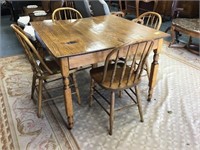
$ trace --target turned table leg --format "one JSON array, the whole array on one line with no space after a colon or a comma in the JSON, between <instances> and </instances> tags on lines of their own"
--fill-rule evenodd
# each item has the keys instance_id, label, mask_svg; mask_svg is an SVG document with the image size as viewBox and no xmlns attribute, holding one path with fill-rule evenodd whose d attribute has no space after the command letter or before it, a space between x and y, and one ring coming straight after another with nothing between
<instances>
[{"instance_id":1,"label":"turned table leg","mask_svg":"<svg viewBox=\"0 0 200 150\"><path fill-rule=\"evenodd\" d=\"M73 116L73 108L72 99L71 90L69 86L69 78L68 80L69 75L69 71L68 58L61 58L60 62L61 68L61 72L63 77L64 89L64 96L65 104L66 114L68 118L68 125L69 129L73 128L74 123Z\"/></svg>"},{"instance_id":2,"label":"turned table leg","mask_svg":"<svg viewBox=\"0 0 200 150\"><path fill-rule=\"evenodd\" d=\"M174 26L171 26L171 36L172 40L169 45L169 47L174 44L175 44L176 39L176 35L175 28Z\"/></svg>"},{"instance_id":3,"label":"turned table leg","mask_svg":"<svg viewBox=\"0 0 200 150\"><path fill-rule=\"evenodd\" d=\"M160 39L158 42L158 48L153 51L154 52L153 61L151 67L150 73L149 84L149 88L148 99L146 100L150 101L151 101L151 100L153 93L153 89L156 83L157 76L159 64L158 62L159 56L159 54L161 50L163 42L163 39Z\"/></svg>"}]
</instances>

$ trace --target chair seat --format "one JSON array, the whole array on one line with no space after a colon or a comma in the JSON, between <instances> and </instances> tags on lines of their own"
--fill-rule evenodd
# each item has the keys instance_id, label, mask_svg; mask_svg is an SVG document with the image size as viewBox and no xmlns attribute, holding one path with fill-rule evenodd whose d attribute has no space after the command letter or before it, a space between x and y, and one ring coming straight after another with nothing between
<instances>
[{"instance_id":1,"label":"chair seat","mask_svg":"<svg viewBox=\"0 0 200 150\"><path fill-rule=\"evenodd\" d=\"M122 75L123 69L119 64L118 68L117 66L116 73L112 86L110 86L110 82L112 77L114 65L109 65L108 68L107 74L104 82L102 83L104 68L104 66L91 69L90 72L91 77L93 78L95 82L96 82L103 87L107 89L114 90L124 89L135 86L135 85L139 84L140 80L135 80L134 82L135 75L134 77L135 72L133 72L133 74L127 83L127 79L129 78L130 66L127 65L126 68L125 74L122 81L121 85L119 85L119 81Z\"/></svg>"}]
</instances>

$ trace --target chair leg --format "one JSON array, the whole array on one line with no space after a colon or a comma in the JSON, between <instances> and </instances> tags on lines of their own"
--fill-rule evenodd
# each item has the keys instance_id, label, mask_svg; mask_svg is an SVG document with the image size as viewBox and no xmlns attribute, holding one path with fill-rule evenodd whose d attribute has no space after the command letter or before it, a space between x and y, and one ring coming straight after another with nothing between
<instances>
[{"instance_id":1,"label":"chair leg","mask_svg":"<svg viewBox=\"0 0 200 150\"><path fill-rule=\"evenodd\" d=\"M112 135L113 126L114 118L114 112L115 98L115 94L112 90L111 94L111 98L110 109L110 116L109 120L110 126L109 134Z\"/></svg>"},{"instance_id":2,"label":"chair leg","mask_svg":"<svg viewBox=\"0 0 200 150\"><path fill-rule=\"evenodd\" d=\"M34 92L36 85L36 77L37 76L33 75L32 80L32 85L31 94L31 98L32 100L34 96Z\"/></svg>"},{"instance_id":3,"label":"chair leg","mask_svg":"<svg viewBox=\"0 0 200 150\"><path fill-rule=\"evenodd\" d=\"M122 98L122 90L120 90L119 93L119 97Z\"/></svg>"},{"instance_id":4,"label":"chair leg","mask_svg":"<svg viewBox=\"0 0 200 150\"><path fill-rule=\"evenodd\" d=\"M94 88L93 90L94 86L94 81L95 80L91 79L90 88L90 97L89 106L91 106L93 101L93 100Z\"/></svg>"},{"instance_id":5,"label":"chair leg","mask_svg":"<svg viewBox=\"0 0 200 150\"><path fill-rule=\"evenodd\" d=\"M72 73L72 79L74 84L77 97L78 101L79 106L81 103L81 101L79 91L77 82L75 73Z\"/></svg>"},{"instance_id":6,"label":"chair leg","mask_svg":"<svg viewBox=\"0 0 200 150\"><path fill-rule=\"evenodd\" d=\"M41 116L42 102L42 92L43 84L43 80L41 79L39 79L38 92L38 114L37 114L40 119Z\"/></svg>"},{"instance_id":7,"label":"chair leg","mask_svg":"<svg viewBox=\"0 0 200 150\"><path fill-rule=\"evenodd\" d=\"M150 77L149 66L147 61L145 61L145 66L148 78L149 80Z\"/></svg>"},{"instance_id":8,"label":"chair leg","mask_svg":"<svg viewBox=\"0 0 200 150\"><path fill-rule=\"evenodd\" d=\"M140 116L141 122L145 121L143 119L143 117L142 107L141 102L140 95L137 85L135 88L137 100L137 104Z\"/></svg>"}]
</instances>

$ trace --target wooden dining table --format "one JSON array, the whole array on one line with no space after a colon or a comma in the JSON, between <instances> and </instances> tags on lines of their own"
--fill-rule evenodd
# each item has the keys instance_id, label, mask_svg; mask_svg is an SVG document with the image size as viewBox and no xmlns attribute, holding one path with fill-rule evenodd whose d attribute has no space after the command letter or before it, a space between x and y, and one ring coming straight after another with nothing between
<instances>
[{"instance_id":1,"label":"wooden dining table","mask_svg":"<svg viewBox=\"0 0 200 150\"><path fill-rule=\"evenodd\" d=\"M108 53L114 48L122 44L130 41L137 42L141 42L147 40L154 40L154 56L152 62L150 74L148 97L149 102L152 97L153 92L153 88L155 85L158 70L158 66L159 54L161 50L163 42L163 38L169 36L169 35L163 32L155 30L150 28L116 16L110 15L106 16L100 16L96 17L84 18L76 20L60 20L53 22L50 20L39 21L35 22L31 22L31 24L35 30L39 40L46 46L50 54L58 60L63 78L64 88L64 98L65 102L66 114L68 118L68 126L70 129L73 128L74 123L73 114L73 105L72 101L71 90L69 86L69 73L70 69L82 67L104 61Z\"/></svg>"}]
</instances>

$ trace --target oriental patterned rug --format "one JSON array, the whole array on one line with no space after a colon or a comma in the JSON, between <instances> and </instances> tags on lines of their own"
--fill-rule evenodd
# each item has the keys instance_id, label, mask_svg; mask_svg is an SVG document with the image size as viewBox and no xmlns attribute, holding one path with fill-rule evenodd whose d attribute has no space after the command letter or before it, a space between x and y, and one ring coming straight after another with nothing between
<instances>
[{"instance_id":1,"label":"oriental patterned rug","mask_svg":"<svg viewBox=\"0 0 200 150\"><path fill-rule=\"evenodd\" d=\"M24 55L9 57L0 59L0 149L30 150L55 149L75 149L96 150L96 149L109 150L120 149L155 150L187 149L200 150L200 88L200 60L199 56L193 56L184 51L175 52L175 49L169 49L164 45L165 50L161 53L159 61L160 63L158 78L154 91L153 99L150 103L146 101L147 97L148 81L146 77L143 77L143 81L140 85L144 119L143 124L139 120L139 115L136 107L116 113L115 117L113 135L111 136L108 135L108 117L104 111L95 103L90 107L88 106L89 88L89 75L87 71L78 72L77 75L82 102L81 106L78 105L75 95L73 99L75 127L70 131L66 127L67 120L62 98L53 102L45 103L42 110L43 118L37 118L36 113L36 106L30 98L31 81L32 73L30 66ZM117 104L123 103L127 96L124 93L122 99L116 100ZM55 84L60 84L60 80ZM56 93L50 93L53 95Z\"/></svg>"},{"instance_id":2,"label":"oriental patterned rug","mask_svg":"<svg viewBox=\"0 0 200 150\"><path fill-rule=\"evenodd\" d=\"M56 109L51 108L51 103L47 103L43 108L43 118L37 118L36 113L36 106L30 98L31 81L32 75L31 67L23 54L18 56L10 57L0 59L0 117L0 139L2 150L9 150L13 149L18 150L25 149L29 150L54 149L79 149L79 147L74 139L72 134L66 127L66 125L62 118L54 115L55 114L59 114Z\"/></svg>"}]
</instances>

